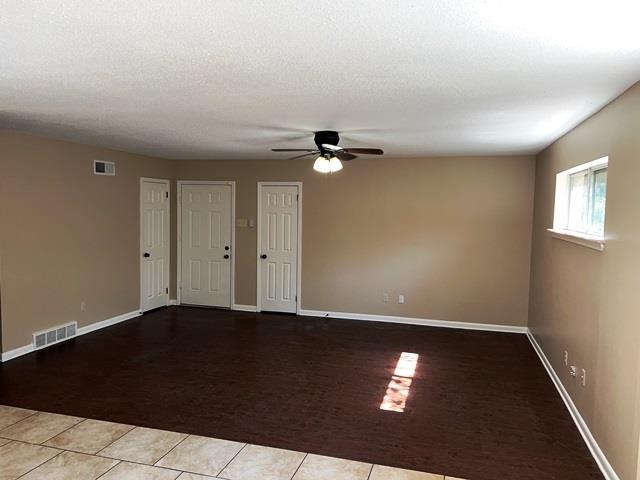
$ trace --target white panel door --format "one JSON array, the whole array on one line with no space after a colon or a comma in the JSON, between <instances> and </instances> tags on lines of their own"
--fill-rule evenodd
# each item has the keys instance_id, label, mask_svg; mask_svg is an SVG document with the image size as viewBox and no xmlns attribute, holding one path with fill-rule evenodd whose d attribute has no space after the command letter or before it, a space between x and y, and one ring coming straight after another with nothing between
<instances>
[{"instance_id":1,"label":"white panel door","mask_svg":"<svg viewBox=\"0 0 640 480\"><path fill-rule=\"evenodd\" d=\"M170 257L169 244L169 181L153 180L142 179L141 184L140 196L141 212L141 310L144 311L168 305L169 301L169 261Z\"/></svg>"},{"instance_id":2,"label":"white panel door","mask_svg":"<svg viewBox=\"0 0 640 480\"><path fill-rule=\"evenodd\" d=\"M181 303L196 305L223 307L231 307L232 201L232 185L190 184L181 184Z\"/></svg>"},{"instance_id":3,"label":"white panel door","mask_svg":"<svg viewBox=\"0 0 640 480\"><path fill-rule=\"evenodd\" d=\"M297 298L298 226L298 186L271 186L265 185L261 187L260 241L260 292L261 310L296 313Z\"/></svg>"}]
</instances>

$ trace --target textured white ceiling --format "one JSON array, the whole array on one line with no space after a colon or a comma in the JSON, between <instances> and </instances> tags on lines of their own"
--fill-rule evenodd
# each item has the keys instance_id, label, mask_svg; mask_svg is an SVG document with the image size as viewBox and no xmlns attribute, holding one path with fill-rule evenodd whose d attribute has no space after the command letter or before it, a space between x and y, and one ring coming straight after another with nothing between
<instances>
[{"instance_id":1,"label":"textured white ceiling","mask_svg":"<svg viewBox=\"0 0 640 480\"><path fill-rule=\"evenodd\" d=\"M314 130L335 129L342 133L342 145L382 147L390 157L437 155L536 153L640 79L640 1L636 0L469 0L399 1L349 0L166 0L1 0L0 5L0 127L14 128L71 140L171 158L284 158L288 155L269 152L272 147L311 147Z\"/></svg>"}]
</instances>

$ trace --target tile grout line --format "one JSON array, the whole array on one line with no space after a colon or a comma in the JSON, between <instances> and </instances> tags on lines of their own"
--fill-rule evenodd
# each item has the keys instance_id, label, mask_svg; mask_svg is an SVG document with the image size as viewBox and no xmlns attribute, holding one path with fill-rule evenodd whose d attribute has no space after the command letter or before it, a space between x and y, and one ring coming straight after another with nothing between
<instances>
[{"instance_id":1,"label":"tile grout line","mask_svg":"<svg viewBox=\"0 0 640 480\"><path fill-rule=\"evenodd\" d=\"M221 476L222 472L233 462L240 453L244 450L247 445L249 445L248 443L244 443L243 445L238 451L225 465L216 475L216 477L217 477L224 478L222 477Z\"/></svg>"},{"instance_id":2,"label":"tile grout line","mask_svg":"<svg viewBox=\"0 0 640 480\"><path fill-rule=\"evenodd\" d=\"M98 451L90 453L68 449L69 448L51 447L52 448L58 448L62 450L70 451L76 453L98 456L98 453L114 443L132 430L137 427L132 425L94 419L83 418L84 419L66 430L63 431L51 438L45 441L48 442L56 438L69 430L78 426L88 420L92 420L97 422L101 422L110 423L116 425L130 426L131 428L121 435L119 436L104 447L100 448ZM42 446L47 446L43 442ZM83 417L76 417L81 418Z\"/></svg>"},{"instance_id":3,"label":"tile grout line","mask_svg":"<svg viewBox=\"0 0 640 480\"><path fill-rule=\"evenodd\" d=\"M77 418L81 418L81 420L75 424L71 425L71 426L39 443L20 439L21 440L2 437L8 440L27 444L36 446L40 446L48 448L51 448L64 451L65 449L60 448L51 446L45 445L44 444L49 441L61 434L71 429L88 419L80 417L74 417ZM45 412L36 412L39 413L47 413ZM19 421L15 424L20 423Z\"/></svg>"},{"instance_id":4,"label":"tile grout line","mask_svg":"<svg viewBox=\"0 0 640 480\"><path fill-rule=\"evenodd\" d=\"M125 425L133 427L126 432L121 435L99 450L95 453L92 455L101 456L105 458L111 458L103 455L100 455L100 453L109 447L129 433L138 427L131 425L126 424L122 424L120 425ZM111 422L109 423L113 423L115 422Z\"/></svg>"},{"instance_id":5,"label":"tile grout line","mask_svg":"<svg viewBox=\"0 0 640 480\"><path fill-rule=\"evenodd\" d=\"M173 468L164 467L152 465L131 460L120 459L112 457L103 456L97 455L89 455L95 457L102 459L114 460L120 463L127 463L136 465L150 467L170 471L175 471L181 473L185 472L185 471ZM186 472L189 473L196 473L194 472ZM71 453L77 453L76 451Z\"/></svg>"},{"instance_id":6,"label":"tile grout line","mask_svg":"<svg viewBox=\"0 0 640 480\"><path fill-rule=\"evenodd\" d=\"M117 437L105 446L94 453L88 453L70 449L68 448L51 447L44 445L43 446L64 451L101 458L113 460L119 462L111 468L115 468L120 463L130 463L143 466L149 466L174 471L182 472L181 470L165 467L156 466L155 464L144 463L132 460L122 459L99 454L104 450L109 447L135 429L140 428L148 428L146 427L140 427L127 424L120 424L116 422L107 422L131 427L128 431ZM190 434L182 434L187 435L170 450L171 451L190 436ZM171 432L174 433L181 433L179 432Z\"/></svg>"},{"instance_id":7,"label":"tile grout line","mask_svg":"<svg viewBox=\"0 0 640 480\"><path fill-rule=\"evenodd\" d=\"M24 443L35 446L44 446L42 447L55 450L59 450L59 452L56 456L66 452L102 459L115 460L117 463L109 469L109 471L121 463L128 463L142 466L146 466L180 473L184 473L184 471L173 468L158 466L141 462L110 457L96 453L88 453L69 449L65 449L43 445L34 444L26 442L14 441L9 442ZM126 433L113 441L110 445L126 434ZM104 472L101 476L106 474L108 472ZM194 472L186 472L189 473L196 473ZM54 458L53 456L50 460Z\"/></svg>"},{"instance_id":8,"label":"tile grout line","mask_svg":"<svg viewBox=\"0 0 640 480\"><path fill-rule=\"evenodd\" d=\"M6 430L36 415L41 412L35 411L34 413L28 416L8 425L0 429L0 434ZM1 438L5 438L7 437L3 437Z\"/></svg>"},{"instance_id":9,"label":"tile grout line","mask_svg":"<svg viewBox=\"0 0 640 480\"><path fill-rule=\"evenodd\" d=\"M144 466L152 467L167 470L176 471L183 472L175 468L171 468L167 467L157 466L153 464L145 463L138 461L107 456L106 455L92 454L88 454L88 455L104 459L114 460L125 463L129 463ZM80 452L75 452L71 451L74 453L82 453Z\"/></svg>"},{"instance_id":10,"label":"tile grout line","mask_svg":"<svg viewBox=\"0 0 640 480\"><path fill-rule=\"evenodd\" d=\"M0 428L0 433L5 430L16 425L21 422L28 419L41 412L39 411L28 409L22 409L25 410L29 410L33 412L29 415L17 421L5 426L1 429ZM3 405L6 406L10 407L12 408L19 409L22 407L12 407L8 405Z\"/></svg>"},{"instance_id":11,"label":"tile grout line","mask_svg":"<svg viewBox=\"0 0 640 480\"><path fill-rule=\"evenodd\" d=\"M70 430L76 426L82 424L88 419L80 417L75 417L77 418L81 418L81 420L62 431L52 436L46 440L40 443L39 445L43 446L47 446L43 444L62 434Z\"/></svg>"},{"instance_id":12,"label":"tile grout line","mask_svg":"<svg viewBox=\"0 0 640 480\"><path fill-rule=\"evenodd\" d=\"M163 455L150 466L158 466L157 464L164 458L168 455L175 449L184 442L190 437L193 436L190 434L186 434L184 438L183 438L178 442L170 449Z\"/></svg>"},{"instance_id":13,"label":"tile grout line","mask_svg":"<svg viewBox=\"0 0 640 480\"><path fill-rule=\"evenodd\" d=\"M372 472L373 472L373 469L376 464L374 464L372 463L371 467L367 476L367 480L370 480Z\"/></svg>"},{"instance_id":14,"label":"tile grout line","mask_svg":"<svg viewBox=\"0 0 640 480\"><path fill-rule=\"evenodd\" d=\"M304 456L302 460L296 469L292 476L290 480L293 480L302 465L308 456L309 454L307 451Z\"/></svg>"},{"instance_id":15,"label":"tile grout line","mask_svg":"<svg viewBox=\"0 0 640 480\"><path fill-rule=\"evenodd\" d=\"M115 464L102 474L95 478L97 479L94 480L98 480L100 478L101 478L112 470L121 463L123 462L121 461L117 461ZM107 458L105 457L98 457L101 458Z\"/></svg>"},{"instance_id":16,"label":"tile grout line","mask_svg":"<svg viewBox=\"0 0 640 480\"><path fill-rule=\"evenodd\" d=\"M17 478L16 480L22 478L38 468L60 456L65 451L61 450L55 455L49 459L37 465L18 477ZM48 448L52 448L50 447L45 447ZM30 445L34 445L36 444L32 444Z\"/></svg>"}]
</instances>

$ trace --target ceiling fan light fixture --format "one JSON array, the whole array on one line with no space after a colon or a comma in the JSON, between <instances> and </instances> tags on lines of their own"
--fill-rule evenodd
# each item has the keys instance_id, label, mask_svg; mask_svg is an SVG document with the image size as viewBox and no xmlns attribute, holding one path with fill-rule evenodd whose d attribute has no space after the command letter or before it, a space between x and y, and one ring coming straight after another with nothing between
<instances>
[{"instance_id":1,"label":"ceiling fan light fixture","mask_svg":"<svg viewBox=\"0 0 640 480\"><path fill-rule=\"evenodd\" d=\"M330 171L330 161L326 158L324 156L320 155L321 156L318 156L314 163L313 168L316 171L320 173L329 173Z\"/></svg>"},{"instance_id":2,"label":"ceiling fan light fixture","mask_svg":"<svg viewBox=\"0 0 640 480\"><path fill-rule=\"evenodd\" d=\"M343 169L343 162L353 160L359 157L359 155L384 155L383 150L378 148L363 148L359 147L355 148L350 147L346 148L339 145L340 138L337 131L316 131L314 137L314 141L316 145L317 149L283 148L271 149L276 152L306 152L302 154L290 158L297 159L319 154L314 162L313 169L318 172L325 174L338 172Z\"/></svg>"},{"instance_id":3,"label":"ceiling fan light fixture","mask_svg":"<svg viewBox=\"0 0 640 480\"><path fill-rule=\"evenodd\" d=\"M342 170L343 166L341 162L338 158L334 156L329 161L329 171L330 173L334 173L339 171Z\"/></svg>"}]
</instances>

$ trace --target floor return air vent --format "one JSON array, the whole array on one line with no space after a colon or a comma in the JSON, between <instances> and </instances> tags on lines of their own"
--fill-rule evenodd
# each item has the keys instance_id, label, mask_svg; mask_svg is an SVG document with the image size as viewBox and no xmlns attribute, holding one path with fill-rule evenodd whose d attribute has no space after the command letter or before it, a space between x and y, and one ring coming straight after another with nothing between
<instances>
[{"instance_id":1,"label":"floor return air vent","mask_svg":"<svg viewBox=\"0 0 640 480\"><path fill-rule=\"evenodd\" d=\"M63 341L76 336L77 334L77 322L73 322L62 325L45 330L37 332L33 334L33 346L34 350L43 348Z\"/></svg>"}]
</instances>

